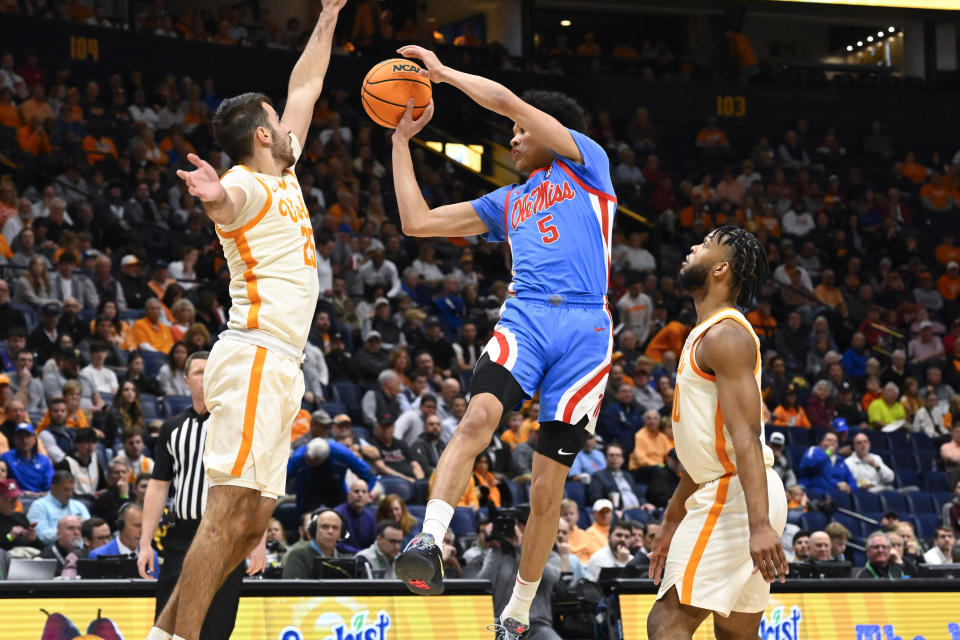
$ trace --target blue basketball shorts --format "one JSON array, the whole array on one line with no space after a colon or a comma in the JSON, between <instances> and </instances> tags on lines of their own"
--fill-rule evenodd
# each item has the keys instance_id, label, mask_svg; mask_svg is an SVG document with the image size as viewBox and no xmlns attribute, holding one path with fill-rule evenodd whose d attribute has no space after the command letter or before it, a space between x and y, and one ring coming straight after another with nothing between
<instances>
[{"instance_id":1,"label":"blue basketball shorts","mask_svg":"<svg viewBox=\"0 0 960 640\"><path fill-rule=\"evenodd\" d=\"M491 360L509 370L529 398L540 390L540 422L559 421L570 424L578 424L586 417L586 431L594 432L611 363L613 323L604 296L567 296L519 292L516 296L507 299L501 311L501 318L484 350Z\"/></svg>"}]
</instances>

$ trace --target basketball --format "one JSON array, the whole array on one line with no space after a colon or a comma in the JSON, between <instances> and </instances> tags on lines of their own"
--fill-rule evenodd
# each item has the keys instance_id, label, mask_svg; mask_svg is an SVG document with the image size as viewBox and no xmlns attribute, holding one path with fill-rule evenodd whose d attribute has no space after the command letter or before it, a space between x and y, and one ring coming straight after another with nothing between
<instances>
[{"instance_id":1,"label":"basketball","mask_svg":"<svg viewBox=\"0 0 960 640\"><path fill-rule=\"evenodd\" d=\"M366 75L362 84L361 98L364 109L373 121L382 126L389 128L395 128L403 116L409 98L415 99L413 117L418 118L429 104L432 94L432 86L430 80L419 75L421 67L410 60L399 58L384 61L374 66Z\"/></svg>"}]
</instances>

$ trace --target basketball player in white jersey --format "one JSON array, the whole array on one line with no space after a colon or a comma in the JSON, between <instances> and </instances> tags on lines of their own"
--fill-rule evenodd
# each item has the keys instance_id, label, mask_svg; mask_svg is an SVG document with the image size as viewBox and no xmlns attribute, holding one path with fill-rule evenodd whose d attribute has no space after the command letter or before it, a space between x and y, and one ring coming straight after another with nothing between
<instances>
[{"instance_id":1,"label":"basketball player in white jersey","mask_svg":"<svg viewBox=\"0 0 960 640\"><path fill-rule=\"evenodd\" d=\"M282 119L264 94L248 93L223 101L214 117L214 136L219 146L238 163L219 180L212 166L192 154L187 157L197 170L177 172L191 194L199 198L216 226L230 270L231 305L227 329L212 349L204 375L204 401L210 413L204 460L209 486L207 504L198 531L185 558L180 579L147 639L198 639L209 603L225 579L262 539L277 498L285 492L285 474L292 425L303 395L304 385L300 367L319 292L313 231L293 168L299 156L327 70L337 16L347 0L322 0L323 9L311 37L291 74Z\"/></svg>"},{"instance_id":2,"label":"basketball player in white jersey","mask_svg":"<svg viewBox=\"0 0 960 640\"><path fill-rule=\"evenodd\" d=\"M679 362L672 414L676 450L685 472L669 504L650 556L650 576L661 588L647 622L648 637L657 640L688 640L704 620L713 612L715 636L720 640L757 639L760 621L769 599L769 582L783 579L789 570L779 537L786 523L787 508L783 484L772 470L773 454L764 443L760 386L760 344L747 319L734 307L749 305L769 275L765 251L752 233L726 225L715 230L690 252L680 270L680 281L694 298L699 323L688 336Z\"/></svg>"}]
</instances>

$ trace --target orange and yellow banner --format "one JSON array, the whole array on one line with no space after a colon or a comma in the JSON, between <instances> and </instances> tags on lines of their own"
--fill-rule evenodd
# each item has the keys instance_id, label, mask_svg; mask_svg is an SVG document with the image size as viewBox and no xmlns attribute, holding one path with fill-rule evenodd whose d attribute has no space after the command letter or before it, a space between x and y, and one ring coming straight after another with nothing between
<instances>
[{"instance_id":1,"label":"orange and yellow banner","mask_svg":"<svg viewBox=\"0 0 960 640\"><path fill-rule=\"evenodd\" d=\"M236 640L489 640L490 634L485 627L494 621L491 596L450 596L426 598L403 596L342 596L338 597L245 597L241 599L236 625L232 638ZM118 638L137 640L146 636L152 626L155 600L148 598L20 598L0 600L0 639L5 640L114 640Z\"/></svg>"},{"instance_id":2,"label":"orange and yellow banner","mask_svg":"<svg viewBox=\"0 0 960 640\"><path fill-rule=\"evenodd\" d=\"M759 638L767 640L960 640L960 592L914 592L910 593L850 593L772 594L770 604L762 619ZM655 595L620 595L623 637L628 640L646 640L646 618L655 601ZM694 636L694 640L711 640L715 637L712 622L708 618Z\"/></svg>"}]
</instances>

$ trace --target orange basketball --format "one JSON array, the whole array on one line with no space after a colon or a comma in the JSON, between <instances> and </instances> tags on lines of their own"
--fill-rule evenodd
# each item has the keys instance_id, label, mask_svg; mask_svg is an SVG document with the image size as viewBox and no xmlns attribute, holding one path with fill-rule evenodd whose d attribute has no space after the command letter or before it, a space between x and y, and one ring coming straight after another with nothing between
<instances>
[{"instance_id":1,"label":"orange basketball","mask_svg":"<svg viewBox=\"0 0 960 640\"><path fill-rule=\"evenodd\" d=\"M363 79L361 98L364 109L374 122L388 128L395 128L403 116L409 99L414 98L413 118L418 118L431 101L432 87L430 80L419 75L421 67L410 60L399 58L384 61L374 66Z\"/></svg>"}]
</instances>

